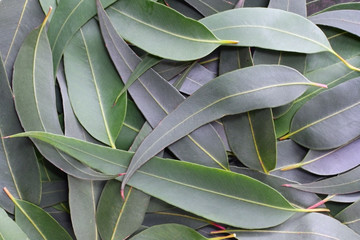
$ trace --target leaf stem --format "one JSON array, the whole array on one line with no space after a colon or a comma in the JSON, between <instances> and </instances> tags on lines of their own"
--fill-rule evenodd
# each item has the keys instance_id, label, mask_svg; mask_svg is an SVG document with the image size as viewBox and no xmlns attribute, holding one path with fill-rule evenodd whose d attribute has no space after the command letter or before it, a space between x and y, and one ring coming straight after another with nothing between
<instances>
[{"instance_id":1,"label":"leaf stem","mask_svg":"<svg viewBox=\"0 0 360 240\"><path fill-rule=\"evenodd\" d=\"M358 68L352 65L343 58L337 53L333 50L331 50L331 54L332 53L337 57L350 69L354 71L356 71L360 72L360 68Z\"/></svg>"},{"instance_id":2,"label":"leaf stem","mask_svg":"<svg viewBox=\"0 0 360 240\"><path fill-rule=\"evenodd\" d=\"M330 195L324 199L313 205L307 208L308 209L313 209L327 202L331 199L337 195L335 194L331 195Z\"/></svg>"},{"instance_id":3,"label":"leaf stem","mask_svg":"<svg viewBox=\"0 0 360 240\"><path fill-rule=\"evenodd\" d=\"M12 194L10 192L5 186L3 189L3 190L12 201L14 202L14 198Z\"/></svg>"},{"instance_id":4,"label":"leaf stem","mask_svg":"<svg viewBox=\"0 0 360 240\"><path fill-rule=\"evenodd\" d=\"M236 234L235 233L225 236L219 237L209 238L209 240L220 240L224 239L235 238L236 236Z\"/></svg>"}]
</instances>

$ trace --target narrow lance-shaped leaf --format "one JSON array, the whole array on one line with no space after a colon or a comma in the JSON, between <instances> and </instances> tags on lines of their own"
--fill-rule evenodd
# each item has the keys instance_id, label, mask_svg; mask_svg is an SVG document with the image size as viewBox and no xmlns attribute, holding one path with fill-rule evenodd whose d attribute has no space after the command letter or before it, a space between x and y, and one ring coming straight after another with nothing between
<instances>
[{"instance_id":1,"label":"narrow lance-shaped leaf","mask_svg":"<svg viewBox=\"0 0 360 240\"><path fill-rule=\"evenodd\" d=\"M164 148L202 125L228 115L240 113L263 108L269 108L283 105L293 100L298 97L306 90L308 86L320 86L309 81L302 75L296 71L287 67L281 66L262 65L242 69L225 74L209 82L188 98L172 112L162 120L160 124L144 140L136 152L127 171L122 183L124 187L132 175L139 168L152 157Z\"/></svg>"},{"instance_id":2,"label":"narrow lance-shaped leaf","mask_svg":"<svg viewBox=\"0 0 360 240\"><path fill-rule=\"evenodd\" d=\"M36 204L40 204L41 192L40 171L33 147L31 141L16 141L10 145L5 141L1 140L0 149L0 168L2 171L0 175L0 184L3 186L7 186L14 194L18 198L32 202ZM0 138L23 130L16 113L14 103L13 97L6 74L6 71L0 55ZM0 193L0 205L10 213L14 213L14 205L4 193Z\"/></svg>"},{"instance_id":3,"label":"narrow lance-shaped leaf","mask_svg":"<svg viewBox=\"0 0 360 240\"><path fill-rule=\"evenodd\" d=\"M50 47L45 30L46 18L44 22L38 29L31 32L25 40L17 56L14 68L13 88L15 97L15 102L16 110L23 128L28 131L33 130L47 131L61 134L62 132L56 107L55 92L55 81L53 76L52 61L52 56ZM40 152L45 158L53 163L53 164L67 173L82 178L93 179L104 179L109 178L98 173L51 147L35 141L35 144Z\"/></svg>"},{"instance_id":4,"label":"narrow lance-shaped leaf","mask_svg":"<svg viewBox=\"0 0 360 240\"><path fill-rule=\"evenodd\" d=\"M154 70L150 69L136 80L128 90L139 109L152 127L155 127L162 119L185 99L177 90L158 74ZM169 149L181 160L195 162L208 166L219 167L226 169L228 168L227 158L224 147L220 138L212 126L206 125L170 146ZM115 65L124 83L129 77L141 60L131 49L125 42L116 32L109 19L106 13L98 0L98 14L104 40Z\"/></svg>"},{"instance_id":5,"label":"narrow lance-shaped leaf","mask_svg":"<svg viewBox=\"0 0 360 240\"><path fill-rule=\"evenodd\" d=\"M335 148L347 143L360 135L360 121L358 117L360 110L360 101L358 97L360 93L360 78L355 78L339 85L320 94L306 103L298 110L294 116L291 124L290 133L280 139L285 139L289 137L299 144L308 148L318 150L323 150Z\"/></svg>"},{"instance_id":6,"label":"narrow lance-shaped leaf","mask_svg":"<svg viewBox=\"0 0 360 240\"><path fill-rule=\"evenodd\" d=\"M220 40L202 24L196 21L186 17L172 9L153 1L134 0L130 1L119 1L112 5L107 11L111 20L113 22L117 32L125 39L153 55L168 59L179 60L179 61L194 60L206 56L219 46L226 43L237 43L234 41ZM182 48L182 52L177 50Z\"/></svg>"},{"instance_id":7,"label":"narrow lance-shaped leaf","mask_svg":"<svg viewBox=\"0 0 360 240\"><path fill-rule=\"evenodd\" d=\"M16 1L8 0L4 0L0 2L0 27L2 34L1 33L0 49L1 55L2 55L7 75L10 81L12 80L13 68L14 63L19 50L25 38L32 30L40 25L44 17L44 15L39 4L38 0L20 0Z\"/></svg>"},{"instance_id":8,"label":"narrow lance-shaped leaf","mask_svg":"<svg viewBox=\"0 0 360 240\"><path fill-rule=\"evenodd\" d=\"M360 36L360 32L359 28L360 24L360 11L358 10L336 10L334 11L329 11L318 14L314 16L309 17L309 21L310 20L316 24L328 26L338 28L359 36Z\"/></svg>"},{"instance_id":9,"label":"narrow lance-shaped leaf","mask_svg":"<svg viewBox=\"0 0 360 240\"><path fill-rule=\"evenodd\" d=\"M236 4L237 0L233 0L229 1L225 0L185 0L188 4L192 6L205 16L208 16L216 13L234 8L235 4Z\"/></svg>"},{"instance_id":10,"label":"narrow lance-shaped leaf","mask_svg":"<svg viewBox=\"0 0 360 240\"><path fill-rule=\"evenodd\" d=\"M251 46L275 50L305 53L315 53L327 51L338 57L345 65L353 70L360 71L360 70L350 64L346 61L333 50L324 33L313 23L300 15L277 9L265 8L238 8L209 16L200 20L207 27L218 37L224 39L232 39L238 41L237 46ZM252 16L257 16L256 18Z\"/></svg>"},{"instance_id":11,"label":"narrow lance-shaped leaf","mask_svg":"<svg viewBox=\"0 0 360 240\"><path fill-rule=\"evenodd\" d=\"M115 148L115 141L118 136L125 118L127 98L126 94L122 96L118 104L113 105L114 100L123 86L119 77L115 69L112 64L102 40L100 30L95 20L91 20L78 31L73 38L66 49L64 56L65 71L67 79L68 89L70 100L74 111L79 121L88 132L96 139L114 148Z\"/></svg>"},{"instance_id":12,"label":"narrow lance-shaped leaf","mask_svg":"<svg viewBox=\"0 0 360 240\"><path fill-rule=\"evenodd\" d=\"M60 226L58 222L41 208L31 203L21 200L14 198L8 190L5 187L4 190L9 197L15 204L15 218L16 222L27 235L28 235L30 239L49 240L72 240L71 236L67 233L65 229Z\"/></svg>"},{"instance_id":13,"label":"narrow lance-shaped leaf","mask_svg":"<svg viewBox=\"0 0 360 240\"><path fill-rule=\"evenodd\" d=\"M243 228L263 228L277 225L285 221L296 212L303 212L324 211L324 209L306 209L296 208L291 204L280 194L272 188L250 177L232 172L185 162L155 157L140 169L130 181L129 185L170 204L213 221ZM26 136L39 139L52 145L94 168L107 174L115 174L119 172L124 172L133 154L132 152L127 152L86 142L76 139L44 132L28 132L12 136ZM119 176L118 180L123 179Z\"/></svg>"},{"instance_id":14,"label":"narrow lance-shaped leaf","mask_svg":"<svg viewBox=\"0 0 360 240\"><path fill-rule=\"evenodd\" d=\"M360 200L357 201L346 208L336 215L335 218L340 221L345 225L352 229L357 233L360 234L360 221L359 214L358 214L360 211Z\"/></svg>"}]
</instances>

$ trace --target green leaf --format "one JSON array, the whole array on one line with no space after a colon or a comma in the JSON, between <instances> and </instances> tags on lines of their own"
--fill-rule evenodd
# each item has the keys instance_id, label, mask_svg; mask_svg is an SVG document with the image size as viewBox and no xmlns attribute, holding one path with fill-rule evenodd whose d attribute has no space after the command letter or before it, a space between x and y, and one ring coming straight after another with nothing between
<instances>
[{"instance_id":1,"label":"green leaf","mask_svg":"<svg viewBox=\"0 0 360 240\"><path fill-rule=\"evenodd\" d=\"M40 203L41 193L40 173L39 168L33 147L31 142L26 140L16 141L10 144L2 139L0 146L0 169L2 169L2 173L0 175L0 184L7 187L9 189L14 193L16 197L38 204ZM0 55L0 138L7 136L23 130L16 113L13 97L6 74L6 71ZM4 193L0 193L0 205L9 212L14 213L14 205Z\"/></svg>"},{"instance_id":2,"label":"green leaf","mask_svg":"<svg viewBox=\"0 0 360 240\"><path fill-rule=\"evenodd\" d=\"M307 53L313 53L325 51L333 51L324 33L313 23L300 15L276 9L264 8L239 8L216 14L199 20L206 26L218 37L222 39L230 39L240 41L236 44L239 46L251 46L276 50L285 51Z\"/></svg>"},{"instance_id":3,"label":"green leaf","mask_svg":"<svg viewBox=\"0 0 360 240\"><path fill-rule=\"evenodd\" d=\"M152 69L149 69L128 89L131 96L141 112L152 127L157 126L162 119L170 112L178 106L185 98L170 84ZM220 138L212 126L206 125L169 147L169 148L180 160L194 162L208 166L215 167L228 168L228 162L224 147ZM116 32L109 19L106 13L98 1L98 13L101 29L106 45L116 67L122 79L125 83L141 60L130 48Z\"/></svg>"},{"instance_id":4,"label":"green leaf","mask_svg":"<svg viewBox=\"0 0 360 240\"><path fill-rule=\"evenodd\" d=\"M216 13L234 8L237 1L235 0L225 1L227 0L185 0L185 1L196 9L202 14L205 16L208 16Z\"/></svg>"},{"instance_id":5,"label":"green leaf","mask_svg":"<svg viewBox=\"0 0 360 240\"><path fill-rule=\"evenodd\" d=\"M39 2L44 13L47 14L50 8L51 7L53 11L56 9L57 5L57 0L39 0ZM49 16L49 21L51 21L52 15Z\"/></svg>"},{"instance_id":6,"label":"green leaf","mask_svg":"<svg viewBox=\"0 0 360 240\"><path fill-rule=\"evenodd\" d=\"M15 63L14 70L13 88L15 97L15 102L16 110L22 125L25 130L34 130L47 131L61 134L62 132L59 122L56 106L55 93L55 83L53 75L51 50L46 33L44 30L46 19L42 26L29 34L25 40L20 50ZM75 176L87 179L107 179L101 174L96 172L80 163L74 159L59 152L55 149L40 142L34 142L38 149L45 158L53 163L57 167L70 174Z\"/></svg>"},{"instance_id":7,"label":"green leaf","mask_svg":"<svg viewBox=\"0 0 360 240\"><path fill-rule=\"evenodd\" d=\"M335 148L347 143L360 135L360 123L358 117L360 110L360 102L358 97L360 93L360 78L355 78L339 85L320 94L306 103L298 110L294 116L291 124L290 133L280 139L290 138L299 144L308 148L318 150L323 150Z\"/></svg>"},{"instance_id":8,"label":"green leaf","mask_svg":"<svg viewBox=\"0 0 360 240\"><path fill-rule=\"evenodd\" d=\"M70 42L64 54L65 71L67 79L68 89L70 99L74 111L79 121L90 134L98 140L114 148L115 148L115 141L119 134L122 127L122 124L125 118L127 97L124 94L116 106L112 104L122 86L121 81L115 69L112 64L102 41L100 31L94 19L82 27Z\"/></svg>"},{"instance_id":9,"label":"green leaf","mask_svg":"<svg viewBox=\"0 0 360 240\"><path fill-rule=\"evenodd\" d=\"M277 225L286 220L296 212L320 211L318 209L304 209L294 208L285 198L272 188L258 181L244 175L218 169L206 167L195 164L167 159L162 159L155 157L140 169L129 182L129 185L180 208L213 221L244 228L263 228ZM94 168L105 173L114 175L124 172L133 154L132 152L127 152L98 145L71 138L44 132L28 132L16 135L17 137L26 136L40 139L52 145Z\"/></svg>"},{"instance_id":10,"label":"green leaf","mask_svg":"<svg viewBox=\"0 0 360 240\"><path fill-rule=\"evenodd\" d=\"M1 239L6 240L18 240L20 239L25 240L29 240L29 239L25 233L22 230L6 213L3 209L0 209L0 235Z\"/></svg>"},{"instance_id":11,"label":"green leaf","mask_svg":"<svg viewBox=\"0 0 360 240\"><path fill-rule=\"evenodd\" d=\"M162 240L168 239L177 240L189 239L194 240L204 240L208 239L204 237L200 234L194 230L188 227L178 224L164 224L160 225L157 225L145 230L131 238L129 239L132 240L155 240L153 239Z\"/></svg>"},{"instance_id":12,"label":"green leaf","mask_svg":"<svg viewBox=\"0 0 360 240\"><path fill-rule=\"evenodd\" d=\"M12 80L13 68L14 63L19 50L25 38L34 28L39 26L43 20L44 16L38 1L36 0L19 0L15 1L9 0L4 0L0 2L0 27L2 34L0 44L0 50L4 63L6 70L7 75L10 81Z\"/></svg>"},{"instance_id":13,"label":"green leaf","mask_svg":"<svg viewBox=\"0 0 360 240\"><path fill-rule=\"evenodd\" d=\"M55 73L60 62L65 48L74 35L81 27L83 25L96 14L96 6L94 0L61 0L55 11L48 29L48 35L52 53L53 53L53 68ZM109 6L117 0L101 0L105 7Z\"/></svg>"},{"instance_id":14,"label":"green leaf","mask_svg":"<svg viewBox=\"0 0 360 240\"><path fill-rule=\"evenodd\" d=\"M136 0L130 1L119 1L107 9L110 18L117 31L122 37L151 54L163 58L182 61L193 60L206 56L223 43L231 43L231 41L222 41L215 37L212 32L207 29L204 25L196 21L186 17L172 9L158 3L152 1ZM182 49L182 51L177 50Z\"/></svg>"},{"instance_id":15,"label":"green leaf","mask_svg":"<svg viewBox=\"0 0 360 240\"><path fill-rule=\"evenodd\" d=\"M15 216L16 222L21 228L29 237L30 239L59 240L72 240L71 236L67 232L65 229L60 226L58 222L41 208L31 203L22 200L16 199L12 196L10 192L5 188L4 190L15 205Z\"/></svg>"},{"instance_id":16,"label":"green leaf","mask_svg":"<svg viewBox=\"0 0 360 240\"><path fill-rule=\"evenodd\" d=\"M314 16L309 17L309 19L313 22L318 25L323 25L338 28L346 31L355 35L360 36L359 26L360 24L359 10L332 10L334 11L329 11L318 14Z\"/></svg>"},{"instance_id":17,"label":"green leaf","mask_svg":"<svg viewBox=\"0 0 360 240\"><path fill-rule=\"evenodd\" d=\"M230 230L230 232L235 232L239 238L239 239L244 240L256 239L259 240L287 240L285 239L298 240L309 239L314 240L337 239L350 239L355 240L360 239L360 236L353 232L353 231L331 217L322 214L314 213L303 215L297 215L295 216L285 223L277 227L268 229L258 230Z\"/></svg>"},{"instance_id":18,"label":"green leaf","mask_svg":"<svg viewBox=\"0 0 360 240\"><path fill-rule=\"evenodd\" d=\"M360 234L360 221L359 214L358 214L360 210L360 200L357 201L346 208L336 215L335 218L340 221L345 225L352 229L358 234Z\"/></svg>"},{"instance_id":19,"label":"green leaf","mask_svg":"<svg viewBox=\"0 0 360 240\"><path fill-rule=\"evenodd\" d=\"M228 115L241 113L257 109L274 107L286 104L298 97L306 90L309 85L317 85L307 80L304 76L292 69L287 67L281 66L261 65L237 70L223 75L209 82L188 98L172 112L162 120L160 124L147 137L139 147L134 156L123 180L123 187L133 174L146 162L157 153L164 148L202 125ZM239 106L239 102L244 103Z\"/></svg>"},{"instance_id":20,"label":"green leaf","mask_svg":"<svg viewBox=\"0 0 360 240\"><path fill-rule=\"evenodd\" d=\"M131 187L126 189L125 194L125 199L121 199L120 191L121 183L117 181L108 181L101 195L97 210L97 223L100 234L103 239L115 240L116 239L124 239L135 232L141 225L149 202L150 196Z\"/></svg>"},{"instance_id":21,"label":"green leaf","mask_svg":"<svg viewBox=\"0 0 360 240\"><path fill-rule=\"evenodd\" d=\"M360 167L358 167L345 173L329 178L315 182L310 183L306 184L300 184L298 185L294 184L286 185L286 186L295 188L300 190L317 193L328 194L345 194L352 193L360 191L360 186L359 182L360 182L359 176L360 172Z\"/></svg>"},{"instance_id":22,"label":"green leaf","mask_svg":"<svg viewBox=\"0 0 360 240\"><path fill-rule=\"evenodd\" d=\"M154 66L162 60L163 59L152 55L147 54L142 60L136 67L132 73L129 78L126 82L125 86L122 88L120 92L116 98L115 102L116 104L118 100L123 93L126 92L129 87L146 71Z\"/></svg>"}]
</instances>

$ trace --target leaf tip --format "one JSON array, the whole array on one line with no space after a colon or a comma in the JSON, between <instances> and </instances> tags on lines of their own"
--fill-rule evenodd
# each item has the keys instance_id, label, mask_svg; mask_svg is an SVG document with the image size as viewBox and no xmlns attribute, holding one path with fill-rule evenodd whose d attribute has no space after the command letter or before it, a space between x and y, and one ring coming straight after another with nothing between
<instances>
[{"instance_id":1,"label":"leaf tip","mask_svg":"<svg viewBox=\"0 0 360 240\"><path fill-rule=\"evenodd\" d=\"M124 191L123 187L122 189L121 187L121 191L120 191L122 199L125 200Z\"/></svg>"},{"instance_id":2,"label":"leaf tip","mask_svg":"<svg viewBox=\"0 0 360 240\"><path fill-rule=\"evenodd\" d=\"M298 163L296 164L294 164L286 166L280 169L281 171L285 171L292 170L298 168L302 166L302 164Z\"/></svg>"},{"instance_id":3,"label":"leaf tip","mask_svg":"<svg viewBox=\"0 0 360 240\"><path fill-rule=\"evenodd\" d=\"M3 189L3 190L11 200L14 198L13 196L10 192L5 186Z\"/></svg>"},{"instance_id":4,"label":"leaf tip","mask_svg":"<svg viewBox=\"0 0 360 240\"><path fill-rule=\"evenodd\" d=\"M292 185L290 184L282 184L283 187L292 187Z\"/></svg>"},{"instance_id":5,"label":"leaf tip","mask_svg":"<svg viewBox=\"0 0 360 240\"><path fill-rule=\"evenodd\" d=\"M318 87L327 89L329 87L325 84L317 83L313 83L315 84L313 85Z\"/></svg>"},{"instance_id":6,"label":"leaf tip","mask_svg":"<svg viewBox=\"0 0 360 240\"><path fill-rule=\"evenodd\" d=\"M220 40L220 43L223 44L236 44L240 42L236 40L235 40Z\"/></svg>"}]
</instances>

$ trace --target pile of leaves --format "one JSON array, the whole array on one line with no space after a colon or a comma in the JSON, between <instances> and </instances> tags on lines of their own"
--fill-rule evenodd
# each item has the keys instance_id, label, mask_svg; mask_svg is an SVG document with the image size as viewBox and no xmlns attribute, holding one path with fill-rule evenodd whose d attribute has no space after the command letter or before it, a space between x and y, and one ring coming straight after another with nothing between
<instances>
[{"instance_id":1,"label":"pile of leaves","mask_svg":"<svg viewBox=\"0 0 360 240\"><path fill-rule=\"evenodd\" d=\"M80 239L182 240L227 239L360 239L360 68L360 3L337 4L306 15L323 1L287 0L182 0L151 1L142 0L1 0L0 5L0 136L0 187L0 239L49 239L53 240Z\"/></svg>"}]
</instances>

